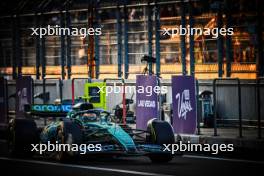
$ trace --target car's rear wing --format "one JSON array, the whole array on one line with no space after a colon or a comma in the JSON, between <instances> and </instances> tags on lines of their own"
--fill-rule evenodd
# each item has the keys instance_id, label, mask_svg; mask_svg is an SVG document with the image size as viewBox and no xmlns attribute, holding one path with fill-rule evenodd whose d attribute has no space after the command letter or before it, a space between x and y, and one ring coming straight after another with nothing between
<instances>
[{"instance_id":1,"label":"car's rear wing","mask_svg":"<svg viewBox=\"0 0 264 176\"><path fill-rule=\"evenodd\" d=\"M71 112L72 106L71 104L57 104L59 105L51 104L37 104L29 105L29 104L24 106L26 107L24 108L25 112L26 113L33 116L44 117L65 117L70 110Z\"/></svg>"}]
</instances>

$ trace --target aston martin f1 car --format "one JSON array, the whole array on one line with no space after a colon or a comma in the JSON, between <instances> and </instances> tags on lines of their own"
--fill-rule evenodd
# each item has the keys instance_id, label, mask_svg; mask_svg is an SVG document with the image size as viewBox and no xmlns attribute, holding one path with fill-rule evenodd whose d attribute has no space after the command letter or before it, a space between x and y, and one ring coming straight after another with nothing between
<instances>
[{"instance_id":1,"label":"aston martin f1 car","mask_svg":"<svg viewBox=\"0 0 264 176\"><path fill-rule=\"evenodd\" d=\"M88 151L84 153L87 155L106 154L114 156L146 156L150 158L152 162L169 162L174 157L171 153L164 151L164 144L170 144L175 143L174 133L170 124L164 121L161 121L154 118L148 121L147 130L143 130L133 129L127 126L115 123L115 119L112 118L109 112L101 109L94 109L90 103L81 103L74 105L69 111L69 108L58 105L48 105L51 107L43 107L46 105L32 105L26 109L27 113L30 118L22 119L12 119L9 124L9 144L10 154L28 156L37 155L32 150L32 144L45 144L49 143L58 144L67 144L71 146L75 144L79 145L84 144L100 144L100 150ZM47 151L43 153L46 156L53 157L60 161L64 161L80 155L80 151L52 151L54 152ZM39 128L33 118L37 116L46 117L60 117L44 126Z\"/></svg>"}]
</instances>

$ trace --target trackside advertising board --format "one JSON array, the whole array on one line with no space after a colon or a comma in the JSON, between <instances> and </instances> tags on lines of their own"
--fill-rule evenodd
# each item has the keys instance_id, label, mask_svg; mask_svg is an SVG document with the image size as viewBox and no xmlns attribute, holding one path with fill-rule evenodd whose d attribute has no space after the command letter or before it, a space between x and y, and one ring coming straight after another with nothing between
<instances>
[{"instance_id":1,"label":"trackside advertising board","mask_svg":"<svg viewBox=\"0 0 264 176\"><path fill-rule=\"evenodd\" d=\"M21 76L23 77L19 77L16 81L16 118L24 118L24 105L33 103L32 102L32 89L33 81L31 77L29 76Z\"/></svg>"},{"instance_id":2,"label":"trackside advertising board","mask_svg":"<svg viewBox=\"0 0 264 176\"><path fill-rule=\"evenodd\" d=\"M196 128L197 119L196 114L196 103L195 82L195 78L192 76L172 76L172 91L173 113L173 126L175 133L194 134L195 134Z\"/></svg>"},{"instance_id":3,"label":"trackside advertising board","mask_svg":"<svg viewBox=\"0 0 264 176\"><path fill-rule=\"evenodd\" d=\"M158 77L154 76L137 75L136 80L136 127L139 129L146 130L147 128L147 122L152 118L157 118L158 112L158 101L157 103L158 98L157 94L153 91L145 91L148 90L153 90L156 85L157 87L157 78Z\"/></svg>"}]
</instances>

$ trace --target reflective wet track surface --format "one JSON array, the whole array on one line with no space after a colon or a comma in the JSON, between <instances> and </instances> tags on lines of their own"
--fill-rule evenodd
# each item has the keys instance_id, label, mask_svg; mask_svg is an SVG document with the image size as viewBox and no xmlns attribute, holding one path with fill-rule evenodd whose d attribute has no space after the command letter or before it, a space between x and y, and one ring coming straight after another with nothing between
<instances>
[{"instance_id":1,"label":"reflective wet track surface","mask_svg":"<svg viewBox=\"0 0 264 176\"><path fill-rule=\"evenodd\" d=\"M4 157L0 157L0 164L3 172L4 169L8 173L14 175L61 175L66 176L91 175L119 175L117 176L126 175L147 175L151 176L160 175L234 175L239 173L243 173L243 175L250 175L264 169L264 161L259 161L213 157L197 155L185 155L176 157L170 162L166 164L154 164L146 157L139 157L103 158L84 158L67 163L60 163L42 158L27 159L23 159Z\"/></svg>"}]
</instances>

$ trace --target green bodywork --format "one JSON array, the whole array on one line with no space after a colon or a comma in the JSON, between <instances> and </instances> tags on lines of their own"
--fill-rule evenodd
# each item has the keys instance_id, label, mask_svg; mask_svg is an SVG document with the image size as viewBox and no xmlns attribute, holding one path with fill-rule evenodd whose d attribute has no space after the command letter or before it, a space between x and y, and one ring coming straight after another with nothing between
<instances>
[{"instance_id":1,"label":"green bodywork","mask_svg":"<svg viewBox=\"0 0 264 176\"><path fill-rule=\"evenodd\" d=\"M108 112L104 110L100 109L92 109L94 110L83 111L86 112L92 112L90 113L96 112L97 114L97 118L93 120L85 120L82 115L76 115L76 113L80 113L80 112L73 110L69 112L66 118L72 119L73 121L77 123L85 129L92 129L91 131L87 130L84 136L84 143L88 143L92 140L93 140L100 135L103 139L99 142L105 142L107 135L111 137L113 141L117 141L118 144L122 146L123 149L127 152L136 152L137 150L136 145L134 141L130 135L125 131L124 131L122 127L117 124L112 122L109 120L110 116ZM45 127L41 134L41 142L46 143L47 141L56 140L57 129L61 126L62 121L55 121ZM95 134L97 134L92 136L93 132Z\"/></svg>"}]
</instances>

